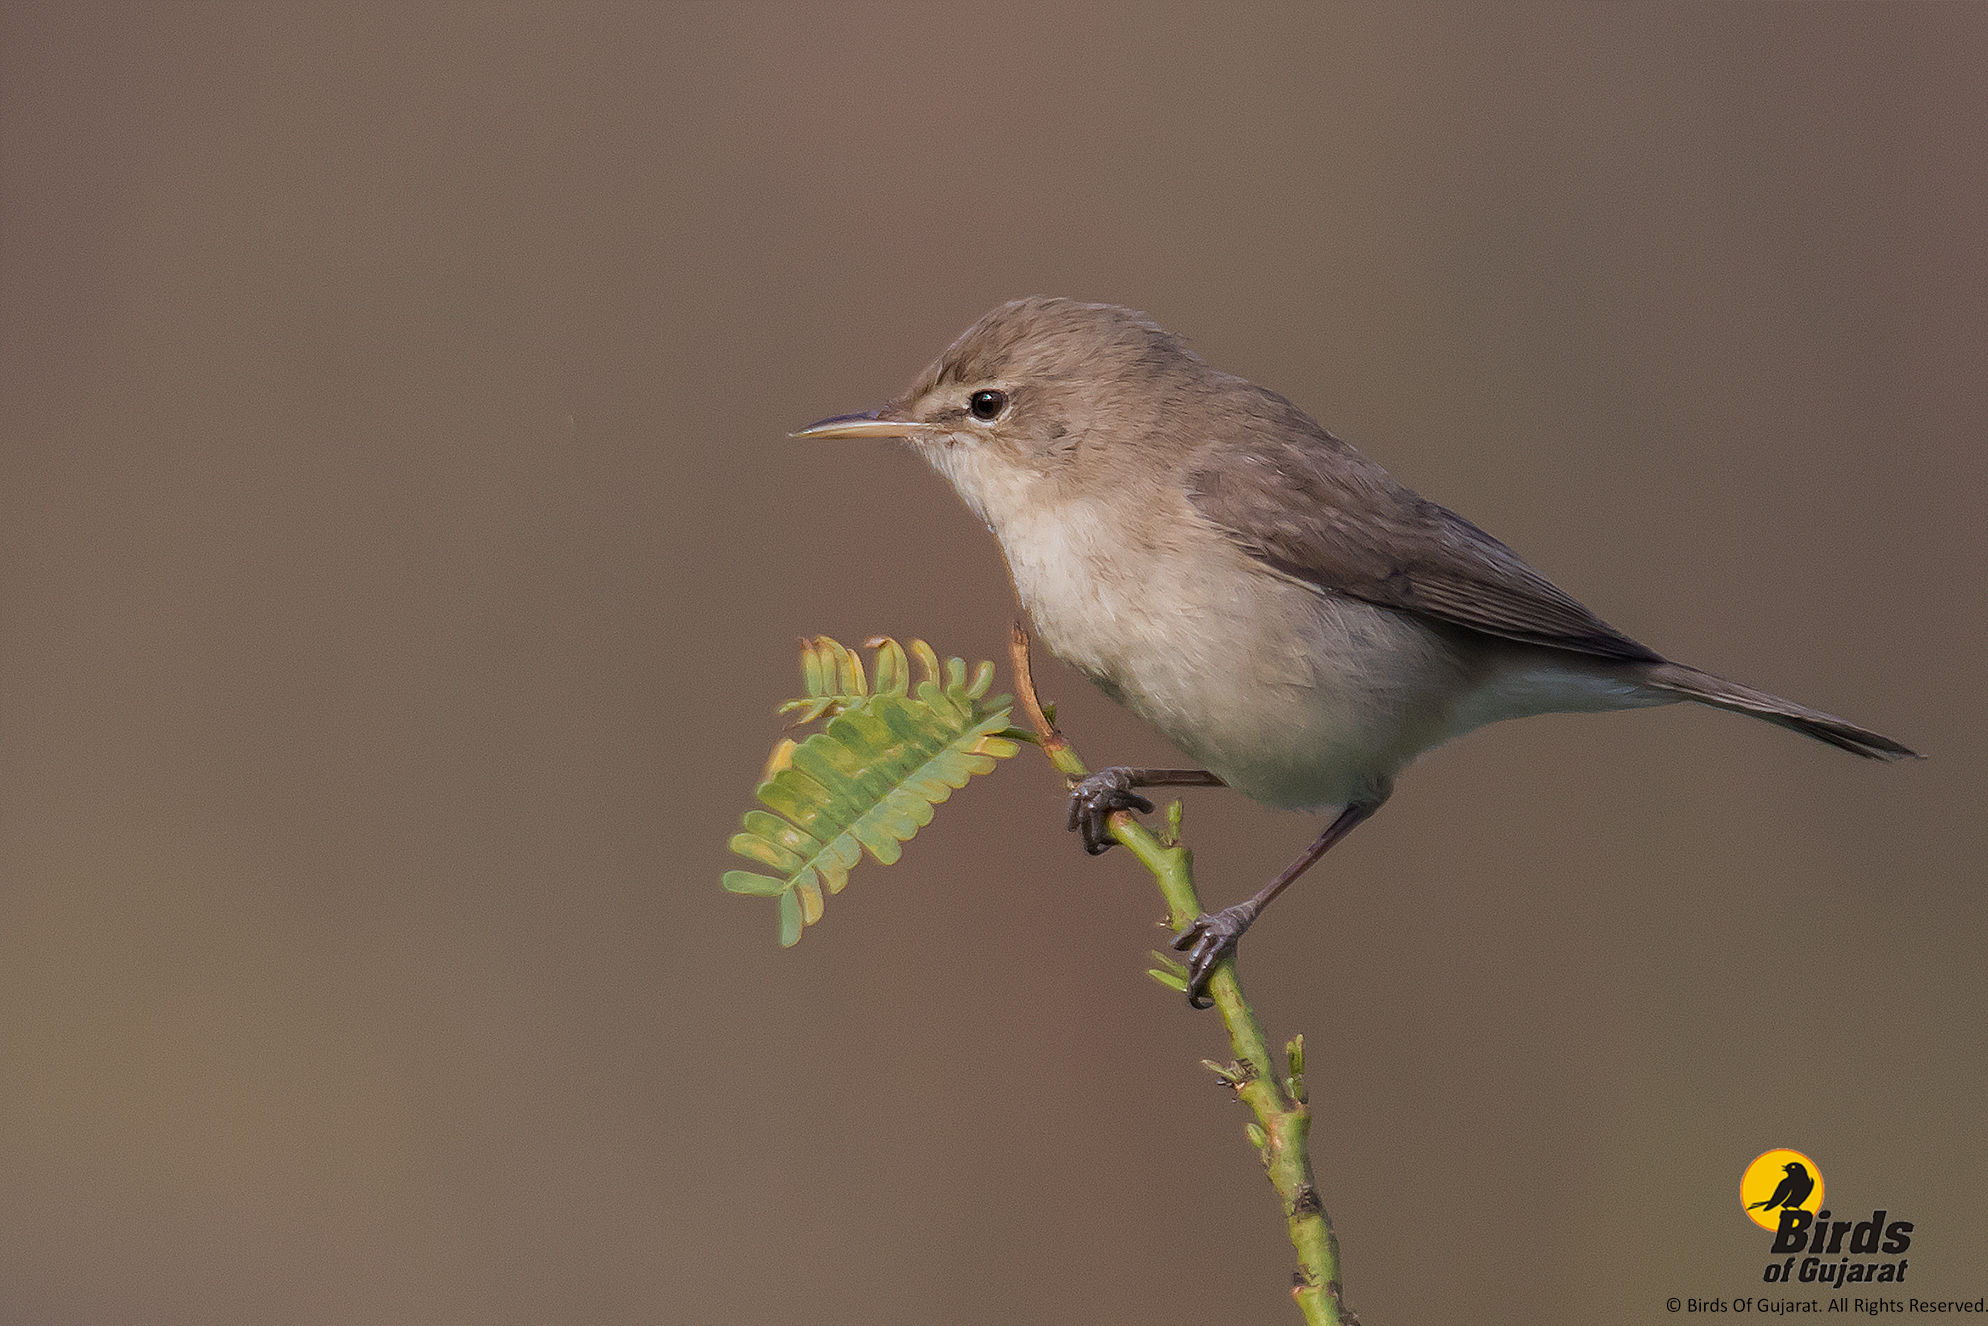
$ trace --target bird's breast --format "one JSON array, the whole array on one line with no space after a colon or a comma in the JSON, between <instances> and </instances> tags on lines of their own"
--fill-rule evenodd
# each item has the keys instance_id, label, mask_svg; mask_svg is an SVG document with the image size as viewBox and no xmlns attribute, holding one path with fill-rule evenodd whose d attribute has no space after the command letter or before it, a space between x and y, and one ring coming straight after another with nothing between
<instances>
[{"instance_id":1,"label":"bird's breast","mask_svg":"<svg viewBox=\"0 0 1988 1326\"><path fill-rule=\"evenodd\" d=\"M1106 504L1080 498L996 526L1016 588L1043 642L1235 788L1266 804L1295 808L1337 804L1371 794L1423 750L1447 738L1449 712L1468 685L1468 667L1446 638L1405 614L1314 591L1263 569L1182 502L1178 512L1143 513L1138 535L1119 528Z\"/></svg>"}]
</instances>

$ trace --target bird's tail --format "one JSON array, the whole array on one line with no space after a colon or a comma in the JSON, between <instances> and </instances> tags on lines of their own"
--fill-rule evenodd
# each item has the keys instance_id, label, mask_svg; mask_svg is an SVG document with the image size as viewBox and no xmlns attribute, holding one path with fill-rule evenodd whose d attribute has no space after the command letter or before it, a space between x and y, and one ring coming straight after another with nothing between
<instances>
[{"instance_id":1,"label":"bird's tail","mask_svg":"<svg viewBox=\"0 0 1988 1326\"><path fill-rule=\"evenodd\" d=\"M1652 665L1642 679L1645 684L1708 705L1757 717L1867 758L1889 760L1903 757L1924 758L1917 752L1896 741L1850 723L1846 720L1681 664L1666 662Z\"/></svg>"}]
</instances>

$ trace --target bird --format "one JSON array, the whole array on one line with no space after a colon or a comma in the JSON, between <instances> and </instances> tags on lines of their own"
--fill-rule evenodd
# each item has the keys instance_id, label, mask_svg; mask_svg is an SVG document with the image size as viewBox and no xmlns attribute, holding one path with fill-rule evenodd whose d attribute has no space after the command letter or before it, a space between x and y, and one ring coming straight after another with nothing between
<instances>
[{"instance_id":1,"label":"bird","mask_svg":"<svg viewBox=\"0 0 1988 1326\"><path fill-rule=\"evenodd\" d=\"M1801 1162L1790 1162L1784 1165L1785 1176L1766 1201L1749 1204L1748 1209L1772 1210L1782 1207L1793 1209L1800 1207L1815 1187L1815 1180Z\"/></svg>"},{"instance_id":2,"label":"bird","mask_svg":"<svg viewBox=\"0 0 1988 1326\"><path fill-rule=\"evenodd\" d=\"M1690 701L1752 716L1874 760L1918 756L1903 744L1832 715L1670 660L1605 623L1488 533L1402 485L1283 396L1213 367L1143 312L1116 305L1037 295L1001 304L969 327L899 395L880 408L829 417L793 433L804 440L899 437L925 458L994 535L1039 640L1198 762L1193 769L1105 768L1072 786L1068 823L1093 855L1113 845L1108 818L1115 810L1153 811L1140 787L1227 786L1268 807L1335 812L1312 846L1250 899L1197 918L1172 939L1186 966L1189 1004L1209 1007L1208 980L1269 903L1387 800L1400 771L1426 751L1491 722L1557 711L1612 711Z\"/></svg>"}]
</instances>

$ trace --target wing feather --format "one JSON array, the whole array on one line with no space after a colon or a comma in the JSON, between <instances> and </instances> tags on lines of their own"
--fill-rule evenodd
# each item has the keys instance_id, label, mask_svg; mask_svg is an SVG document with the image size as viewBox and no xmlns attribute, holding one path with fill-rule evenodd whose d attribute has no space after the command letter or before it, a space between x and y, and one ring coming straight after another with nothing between
<instances>
[{"instance_id":1,"label":"wing feather","mask_svg":"<svg viewBox=\"0 0 1988 1326\"><path fill-rule=\"evenodd\" d=\"M1499 637L1609 659L1661 662L1661 656L1612 628L1537 572L1503 544L1454 513L1408 490L1346 444L1319 429L1294 438L1288 417L1279 430L1260 430L1240 443L1221 443L1219 455L1204 452L1189 474L1192 505L1254 557L1280 572L1320 589Z\"/></svg>"}]
</instances>

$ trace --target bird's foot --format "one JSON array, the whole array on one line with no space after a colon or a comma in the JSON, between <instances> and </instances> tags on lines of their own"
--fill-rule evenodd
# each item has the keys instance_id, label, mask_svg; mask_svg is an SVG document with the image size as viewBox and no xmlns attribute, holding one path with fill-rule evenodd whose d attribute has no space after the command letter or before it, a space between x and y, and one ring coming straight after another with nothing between
<instances>
[{"instance_id":1,"label":"bird's foot","mask_svg":"<svg viewBox=\"0 0 1988 1326\"><path fill-rule=\"evenodd\" d=\"M1262 906L1252 899L1211 914L1204 913L1175 935L1170 943L1173 948L1184 953L1188 974L1187 997L1191 1007L1203 1010L1214 1003L1207 995L1207 986L1217 965L1225 958L1233 954L1240 938L1254 921Z\"/></svg>"},{"instance_id":2,"label":"bird's foot","mask_svg":"<svg viewBox=\"0 0 1988 1326\"><path fill-rule=\"evenodd\" d=\"M1101 854L1114 844L1108 821L1109 814L1121 810L1136 810L1146 814L1154 811L1154 803L1134 791L1134 770L1126 767L1112 767L1092 774L1079 781L1070 792L1068 828L1080 833L1084 849L1091 855Z\"/></svg>"}]
</instances>

